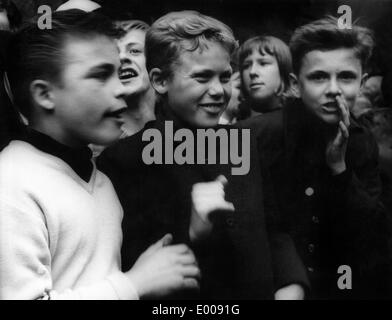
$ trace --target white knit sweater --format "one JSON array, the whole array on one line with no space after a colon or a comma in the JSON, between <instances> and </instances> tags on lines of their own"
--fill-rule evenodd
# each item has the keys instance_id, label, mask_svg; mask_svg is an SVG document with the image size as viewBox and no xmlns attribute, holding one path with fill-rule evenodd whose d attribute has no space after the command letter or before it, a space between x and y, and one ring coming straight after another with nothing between
<instances>
[{"instance_id":1,"label":"white knit sweater","mask_svg":"<svg viewBox=\"0 0 392 320\"><path fill-rule=\"evenodd\" d=\"M88 183L82 179L61 159L40 151L28 143L20 141L12 141L0 154L0 299L137 299L137 295L130 280L120 271L120 249L122 240L121 223L123 212L110 180L94 167L92 177Z\"/></svg>"}]
</instances>

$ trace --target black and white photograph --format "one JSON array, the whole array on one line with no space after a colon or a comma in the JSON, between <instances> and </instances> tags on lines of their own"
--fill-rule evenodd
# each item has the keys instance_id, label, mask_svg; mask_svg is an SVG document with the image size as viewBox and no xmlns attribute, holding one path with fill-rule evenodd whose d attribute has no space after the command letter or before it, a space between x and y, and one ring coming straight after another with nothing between
<instances>
[{"instance_id":1,"label":"black and white photograph","mask_svg":"<svg viewBox=\"0 0 392 320\"><path fill-rule=\"evenodd\" d=\"M230 316L241 315L241 300L392 300L392 0L0 0L0 300L150 300L146 315L157 319Z\"/></svg>"}]
</instances>

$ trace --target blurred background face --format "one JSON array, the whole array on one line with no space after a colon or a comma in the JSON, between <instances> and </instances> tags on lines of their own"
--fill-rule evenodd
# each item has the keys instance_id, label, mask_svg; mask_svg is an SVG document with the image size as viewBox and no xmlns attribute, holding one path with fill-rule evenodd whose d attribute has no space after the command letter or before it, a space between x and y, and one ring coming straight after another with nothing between
<instances>
[{"instance_id":1,"label":"blurred background face","mask_svg":"<svg viewBox=\"0 0 392 320\"><path fill-rule=\"evenodd\" d=\"M10 26L6 10L0 7L0 30L10 30Z\"/></svg>"},{"instance_id":2,"label":"blurred background face","mask_svg":"<svg viewBox=\"0 0 392 320\"><path fill-rule=\"evenodd\" d=\"M349 110L352 110L360 91L362 79L362 72L361 61L357 58L353 49L342 48L328 51L320 51L316 50L308 53L303 57L301 66L298 77L298 89L306 108L314 115L327 124L337 124L341 119L340 112L336 100L336 96L341 95L347 103Z\"/></svg>"},{"instance_id":3,"label":"blurred background face","mask_svg":"<svg viewBox=\"0 0 392 320\"><path fill-rule=\"evenodd\" d=\"M230 64L230 56L226 49L218 43L208 41L207 46L202 50L188 51L184 51L176 62L172 66L172 74L165 82L164 91L169 110L175 118L191 126L203 128L216 126L221 115L227 106L231 95L231 81L230 81L232 70Z\"/></svg>"},{"instance_id":4,"label":"blurred background face","mask_svg":"<svg viewBox=\"0 0 392 320\"><path fill-rule=\"evenodd\" d=\"M239 110L239 106L242 100L241 91L241 84L240 73L237 71L232 74L231 79L231 84L232 92L230 100L226 109L223 115L227 120L231 121L238 116Z\"/></svg>"},{"instance_id":5,"label":"blurred background face","mask_svg":"<svg viewBox=\"0 0 392 320\"><path fill-rule=\"evenodd\" d=\"M129 31L129 32L117 42L120 53L121 68L119 74L120 79L126 89L126 94L128 95L139 94L146 91L150 88L150 83L146 67L146 63L144 51L145 41L145 31L136 29Z\"/></svg>"},{"instance_id":6,"label":"blurred background face","mask_svg":"<svg viewBox=\"0 0 392 320\"><path fill-rule=\"evenodd\" d=\"M266 53L261 55L258 49L254 49L250 55L244 60L242 67L242 76L244 88L251 100L257 103L262 103L270 99L278 92L281 86L281 82L278 63L275 57Z\"/></svg>"}]
</instances>

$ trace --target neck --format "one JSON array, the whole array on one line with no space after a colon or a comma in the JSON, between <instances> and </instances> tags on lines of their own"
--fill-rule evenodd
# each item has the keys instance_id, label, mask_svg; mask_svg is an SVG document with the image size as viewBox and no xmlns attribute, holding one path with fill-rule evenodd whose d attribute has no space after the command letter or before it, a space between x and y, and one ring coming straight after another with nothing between
<instances>
[{"instance_id":1,"label":"neck","mask_svg":"<svg viewBox=\"0 0 392 320\"><path fill-rule=\"evenodd\" d=\"M155 115L154 111L155 107L155 91L151 88L144 93L139 95L129 96L127 100L128 109L122 115L124 122L123 129L129 134L133 134L141 130L147 122L155 119Z\"/></svg>"},{"instance_id":2,"label":"neck","mask_svg":"<svg viewBox=\"0 0 392 320\"><path fill-rule=\"evenodd\" d=\"M278 109L282 107L280 99L277 95L273 95L273 96L262 103L263 107L263 112L269 112Z\"/></svg>"},{"instance_id":3,"label":"neck","mask_svg":"<svg viewBox=\"0 0 392 320\"><path fill-rule=\"evenodd\" d=\"M65 135L62 128L58 124L47 121L37 121L33 119L29 121L29 126L33 129L50 137L60 143L71 148L80 148L85 147L88 145L79 140L74 139Z\"/></svg>"}]
</instances>

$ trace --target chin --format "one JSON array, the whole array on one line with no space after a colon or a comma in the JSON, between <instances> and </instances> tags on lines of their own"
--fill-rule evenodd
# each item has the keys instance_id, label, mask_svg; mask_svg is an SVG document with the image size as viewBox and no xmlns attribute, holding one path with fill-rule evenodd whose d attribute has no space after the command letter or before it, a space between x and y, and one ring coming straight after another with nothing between
<instances>
[{"instance_id":1,"label":"chin","mask_svg":"<svg viewBox=\"0 0 392 320\"><path fill-rule=\"evenodd\" d=\"M322 115L320 118L322 122L323 122L328 125L337 125L339 123L340 119L341 118L337 115Z\"/></svg>"},{"instance_id":2,"label":"chin","mask_svg":"<svg viewBox=\"0 0 392 320\"><path fill-rule=\"evenodd\" d=\"M91 143L93 143L99 145L107 146L112 144L118 141L119 140L122 133L120 130L119 132L115 133L108 134L100 137Z\"/></svg>"}]
</instances>

